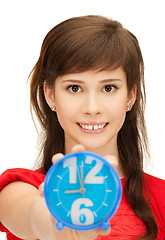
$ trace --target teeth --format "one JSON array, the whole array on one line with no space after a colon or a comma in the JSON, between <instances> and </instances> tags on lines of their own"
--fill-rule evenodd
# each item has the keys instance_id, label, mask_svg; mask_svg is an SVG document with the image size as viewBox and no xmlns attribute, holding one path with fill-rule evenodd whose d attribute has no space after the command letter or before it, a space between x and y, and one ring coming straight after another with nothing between
<instances>
[{"instance_id":1,"label":"teeth","mask_svg":"<svg viewBox=\"0 0 165 240\"><path fill-rule=\"evenodd\" d=\"M95 125L94 127L94 131L95 130L99 129L99 126Z\"/></svg>"},{"instance_id":2,"label":"teeth","mask_svg":"<svg viewBox=\"0 0 165 240\"><path fill-rule=\"evenodd\" d=\"M106 124L92 125L88 125L80 124L80 125L83 129L90 130L96 130L104 128Z\"/></svg>"}]
</instances>

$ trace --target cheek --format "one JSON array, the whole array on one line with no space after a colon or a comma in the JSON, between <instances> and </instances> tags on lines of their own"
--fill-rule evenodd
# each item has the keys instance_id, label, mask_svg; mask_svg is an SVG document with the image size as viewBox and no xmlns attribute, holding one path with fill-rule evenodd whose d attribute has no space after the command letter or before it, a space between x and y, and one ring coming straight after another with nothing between
<instances>
[{"instance_id":1,"label":"cheek","mask_svg":"<svg viewBox=\"0 0 165 240\"><path fill-rule=\"evenodd\" d=\"M64 129L69 126L70 120L72 120L73 117L75 113L75 109L74 106L65 101L63 101L61 102L56 104L56 111L58 120L62 128Z\"/></svg>"},{"instance_id":2,"label":"cheek","mask_svg":"<svg viewBox=\"0 0 165 240\"><path fill-rule=\"evenodd\" d=\"M125 120L126 114L126 110L125 112L124 108L117 108L119 109L116 108L112 117L112 122L113 120L114 125L116 125L116 126L119 130L122 126Z\"/></svg>"},{"instance_id":3,"label":"cheek","mask_svg":"<svg viewBox=\"0 0 165 240\"><path fill-rule=\"evenodd\" d=\"M117 104L113 107L115 107L114 112L116 116L116 117L121 118L122 118L123 115L123 118L126 114L126 104L123 102L121 102L121 103L117 105Z\"/></svg>"},{"instance_id":4,"label":"cheek","mask_svg":"<svg viewBox=\"0 0 165 240\"><path fill-rule=\"evenodd\" d=\"M119 98L117 101L117 99L111 102L111 104L107 105L107 109L109 109L109 113L110 121L111 121L115 122L113 123L120 126L119 127L123 125L126 115L126 110L127 102L126 98Z\"/></svg>"}]
</instances>

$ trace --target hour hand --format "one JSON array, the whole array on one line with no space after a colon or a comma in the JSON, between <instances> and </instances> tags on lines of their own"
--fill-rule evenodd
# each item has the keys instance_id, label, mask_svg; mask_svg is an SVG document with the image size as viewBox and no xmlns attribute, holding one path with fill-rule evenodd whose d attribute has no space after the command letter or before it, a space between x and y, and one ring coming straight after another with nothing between
<instances>
[{"instance_id":1,"label":"hour hand","mask_svg":"<svg viewBox=\"0 0 165 240\"><path fill-rule=\"evenodd\" d=\"M71 190L66 190L65 192L66 194L73 193L79 193L84 194L86 190L83 188L79 188L81 189Z\"/></svg>"},{"instance_id":2,"label":"hour hand","mask_svg":"<svg viewBox=\"0 0 165 240\"><path fill-rule=\"evenodd\" d=\"M80 193L80 189L76 189L78 190L66 190L65 193Z\"/></svg>"}]
</instances>

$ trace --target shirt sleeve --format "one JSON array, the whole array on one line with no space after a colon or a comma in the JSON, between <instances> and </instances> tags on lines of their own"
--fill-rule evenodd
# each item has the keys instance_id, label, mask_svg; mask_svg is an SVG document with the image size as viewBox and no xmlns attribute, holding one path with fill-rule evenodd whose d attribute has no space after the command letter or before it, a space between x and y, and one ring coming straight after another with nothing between
<instances>
[{"instance_id":1,"label":"shirt sleeve","mask_svg":"<svg viewBox=\"0 0 165 240\"><path fill-rule=\"evenodd\" d=\"M22 181L30 184L38 188L40 184L44 181L45 177L46 176L38 171L40 170L35 171L27 169L17 168L13 168L15 169L9 169L4 172L0 177L0 191L7 185L10 183L17 181Z\"/></svg>"}]
</instances>

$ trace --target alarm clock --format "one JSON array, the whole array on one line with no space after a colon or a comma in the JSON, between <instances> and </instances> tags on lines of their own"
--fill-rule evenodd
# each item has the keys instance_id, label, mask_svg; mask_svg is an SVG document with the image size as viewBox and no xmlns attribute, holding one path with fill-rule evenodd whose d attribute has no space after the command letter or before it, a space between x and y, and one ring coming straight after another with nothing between
<instances>
[{"instance_id":1,"label":"alarm clock","mask_svg":"<svg viewBox=\"0 0 165 240\"><path fill-rule=\"evenodd\" d=\"M56 227L57 230L62 230L64 226L77 230L88 230L100 227L105 231L110 228L109 219L114 215L118 208L121 200L121 195L122 193L120 180L116 171L104 158L99 155L89 152L82 151L84 152L79 152L68 154L51 166L46 175L44 187L44 196L48 209L55 220L57 220Z\"/></svg>"}]
</instances>

